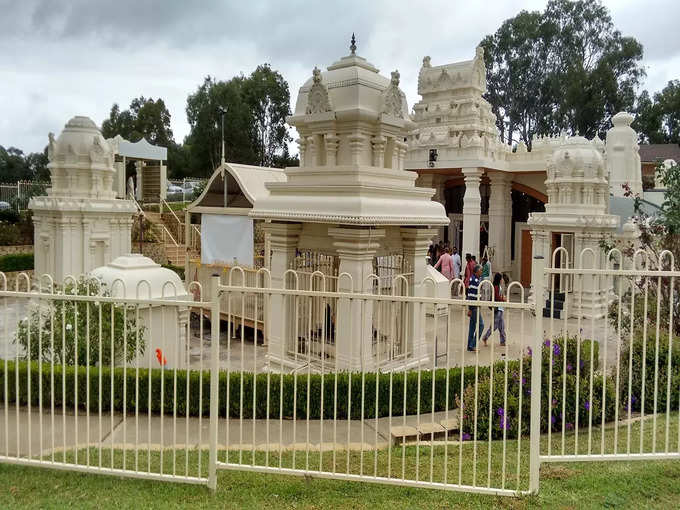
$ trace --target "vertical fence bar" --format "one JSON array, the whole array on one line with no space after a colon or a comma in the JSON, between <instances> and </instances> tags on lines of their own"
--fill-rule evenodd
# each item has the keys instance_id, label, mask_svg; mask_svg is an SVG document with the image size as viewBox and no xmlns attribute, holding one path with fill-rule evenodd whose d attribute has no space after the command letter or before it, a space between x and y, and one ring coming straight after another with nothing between
<instances>
[{"instance_id":1,"label":"vertical fence bar","mask_svg":"<svg viewBox=\"0 0 680 510\"><path fill-rule=\"evenodd\" d=\"M216 487L217 478L216 473L217 449L218 419L219 363L220 308L219 293L220 279L218 275L211 277L211 352L210 397L210 415L209 419L210 433L210 444L208 474L208 487L214 491ZM198 404L202 406L202 401ZM199 451L201 446L199 443Z\"/></svg>"},{"instance_id":2,"label":"vertical fence bar","mask_svg":"<svg viewBox=\"0 0 680 510\"><path fill-rule=\"evenodd\" d=\"M543 330L542 325L542 301L544 294L544 281L545 261L543 256L538 255L533 258L532 271L532 284L534 288L535 325L531 361L531 400L530 429L530 474L529 491L537 494L539 487L540 449L540 414L542 347Z\"/></svg>"}]
</instances>

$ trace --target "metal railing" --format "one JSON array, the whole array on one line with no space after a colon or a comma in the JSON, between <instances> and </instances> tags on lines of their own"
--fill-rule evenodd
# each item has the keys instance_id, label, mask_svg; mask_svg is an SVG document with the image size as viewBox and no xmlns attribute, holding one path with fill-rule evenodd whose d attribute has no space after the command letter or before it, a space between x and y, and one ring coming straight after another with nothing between
<instances>
[{"instance_id":1,"label":"metal railing","mask_svg":"<svg viewBox=\"0 0 680 510\"><path fill-rule=\"evenodd\" d=\"M171 244L177 247L181 246L164 224L151 221L145 212L132 194L131 193L128 197L135 205L139 215L146 219L153 230L154 235L159 237L160 242L164 244Z\"/></svg>"},{"instance_id":2,"label":"metal railing","mask_svg":"<svg viewBox=\"0 0 680 510\"><path fill-rule=\"evenodd\" d=\"M15 183L0 183L0 202L5 202L12 208L19 212L27 209L30 199L34 196L46 195L51 182L29 181L19 181Z\"/></svg>"},{"instance_id":3,"label":"metal railing","mask_svg":"<svg viewBox=\"0 0 680 510\"><path fill-rule=\"evenodd\" d=\"M533 301L516 281L503 290L509 301L466 300L460 279L451 281L448 294L433 298L432 281L414 282L412 276L397 275L384 294L376 273L359 282L344 274L289 270L274 276L266 269L232 267L213 276L217 266L197 266L186 276L204 281L177 290L166 284L162 297L150 298L148 281L128 290L119 280L108 288L67 278L66 287L56 287L48 275L31 282L25 274L10 282L0 273L0 462L203 484L215 488L217 468L276 473L503 495L527 494L539 490L539 464L554 461L663 459L680 458L680 359L676 310L679 273L667 251L656 261L640 251L629 261L616 251L601 255L586 249L574 263L533 259ZM571 291L559 292L558 275L572 275Z\"/></svg>"}]
</instances>

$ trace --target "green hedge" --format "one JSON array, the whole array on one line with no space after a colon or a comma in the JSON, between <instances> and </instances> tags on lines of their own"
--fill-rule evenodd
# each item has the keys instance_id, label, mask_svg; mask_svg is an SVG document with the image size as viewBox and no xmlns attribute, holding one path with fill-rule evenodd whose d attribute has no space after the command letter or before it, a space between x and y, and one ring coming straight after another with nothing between
<instances>
[{"instance_id":1,"label":"green hedge","mask_svg":"<svg viewBox=\"0 0 680 510\"><path fill-rule=\"evenodd\" d=\"M0 272L6 272L30 270L34 269L34 253L21 253L19 254L11 254L0 256Z\"/></svg>"},{"instance_id":2,"label":"green hedge","mask_svg":"<svg viewBox=\"0 0 680 510\"><path fill-rule=\"evenodd\" d=\"M378 377L378 417L389 416L390 377L392 379L392 415L402 415L405 395L407 415L418 412L418 395L420 395L420 413L430 412L432 407L432 377L435 377L435 411L446 410L446 369L390 374L365 373L363 379L361 374L344 372L337 375L337 418L346 419L350 411L353 419L360 419L362 407L361 394L364 385L363 411L366 418L376 417L376 377ZM111 378L114 386L113 410L123 411L123 387L126 386L126 410L135 410L135 369L89 367L79 367L54 365L54 401L56 406L74 407L76 400L76 382L78 408L85 409L88 378L90 386L90 411L97 411L99 404L99 378L101 373L102 383L102 409L111 411ZM283 418L292 418L294 409L296 418L320 418L322 379L324 417L334 416L336 374L321 375L301 373L296 375L269 374L269 417L279 418L281 386L283 379ZM254 404L257 418L266 418L268 374L258 374L221 371L219 379L220 416L225 416L227 387L230 395L229 417L239 417L241 384L243 384L243 418L252 418ZM5 362L0 362L0 383L7 376L9 402L15 402L17 371L19 382L19 401L21 405L27 405L29 373L31 382L31 405L38 405L40 385L42 389L43 406L49 406L52 388L51 365L47 363L9 361L5 370ZM179 415L207 415L209 410L210 372L177 370L177 411ZM146 412L148 408L149 383L151 387L151 412L161 413L161 382L164 386L163 411L172 413L174 372L169 370L139 368L139 412ZM449 408L458 407L461 383L461 368L451 368L449 372ZM463 387L473 384L475 379L475 367L465 367ZM477 378L488 376L488 367L478 367ZM4 401L4 381L0 386L0 402ZM517 369L519 362L508 362L509 370ZM310 393L309 414L307 410L307 394L308 382ZM294 386L297 382L297 395L294 407ZM202 387L202 409L198 402ZM187 399L187 378L189 378L189 390Z\"/></svg>"}]
</instances>

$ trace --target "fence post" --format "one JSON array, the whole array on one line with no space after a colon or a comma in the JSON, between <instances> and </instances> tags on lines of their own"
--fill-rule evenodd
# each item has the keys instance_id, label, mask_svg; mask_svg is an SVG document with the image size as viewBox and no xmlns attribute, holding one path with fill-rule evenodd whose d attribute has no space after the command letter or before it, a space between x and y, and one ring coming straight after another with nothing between
<instances>
[{"instance_id":1,"label":"fence post","mask_svg":"<svg viewBox=\"0 0 680 510\"><path fill-rule=\"evenodd\" d=\"M209 431L210 436L209 467L208 487L214 491L216 488L216 472L217 450L218 420L219 364L220 318L220 307L219 294L220 276L212 276L211 281L211 345L210 350L211 354L210 371L210 408Z\"/></svg>"},{"instance_id":2,"label":"fence post","mask_svg":"<svg viewBox=\"0 0 680 510\"><path fill-rule=\"evenodd\" d=\"M532 266L532 282L535 297L534 304L535 322L533 339L531 347L532 351L531 360L531 403L530 426L530 476L529 491L536 494L539 489L540 449L541 390L541 382L543 331L543 313L545 259L541 254L533 257Z\"/></svg>"}]
</instances>

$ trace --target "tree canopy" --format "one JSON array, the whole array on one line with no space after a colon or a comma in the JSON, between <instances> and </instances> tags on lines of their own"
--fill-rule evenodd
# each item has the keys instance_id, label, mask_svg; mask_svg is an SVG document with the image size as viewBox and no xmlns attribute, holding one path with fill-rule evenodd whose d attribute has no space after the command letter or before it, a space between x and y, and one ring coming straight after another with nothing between
<instances>
[{"instance_id":1,"label":"tree canopy","mask_svg":"<svg viewBox=\"0 0 680 510\"><path fill-rule=\"evenodd\" d=\"M0 145L0 174L2 182L13 183L22 180L29 180L48 181L50 177L47 167L48 160L47 155L47 151L25 154L21 150L14 147L5 148Z\"/></svg>"},{"instance_id":2,"label":"tree canopy","mask_svg":"<svg viewBox=\"0 0 680 510\"><path fill-rule=\"evenodd\" d=\"M562 131L592 137L596 135L604 136L612 116L619 111L633 108L635 101L635 91L645 73L641 65L642 47L634 38L623 36L614 26L607 8L598 1L550 0L543 12L523 10L516 16L505 21L494 34L486 36L480 44L484 47L488 87L487 98L498 118L497 124L503 140L510 144L522 140L530 147L533 136L557 134Z\"/></svg>"},{"instance_id":3,"label":"tree canopy","mask_svg":"<svg viewBox=\"0 0 680 510\"><path fill-rule=\"evenodd\" d=\"M638 99L636 111L637 115L633 126L639 134L639 141L643 143L680 143L680 80L671 80L662 91L657 93L651 98L646 90L641 93Z\"/></svg>"},{"instance_id":4,"label":"tree canopy","mask_svg":"<svg viewBox=\"0 0 680 510\"><path fill-rule=\"evenodd\" d=\"M209 76L187 100L187 118L192 130L184 141L190 152L191 174L208 176L219 164L221 149L221 112L224 111L224 132L226 159L233 162L266 166L271 166L290 161L287 144L291 140L285 124L285 118L290 112L290 95L288 85L281 75L266 64L257 67L250 76L237 76L227 81L219 81Z\"/></svg>"},{"instance_id":5,"label":"tree canopy","mask_svg":"<svg viewBox=\"0 0 680 510\"><path fill-rule=\"evenodd\" d=\"M129 109L122 111L117 103L113 104L108 118L102 122L102 133L105 138L111 138L119 134L128 141L136 142L143 138L152 144L167 147L174 142L172 130L170 126L171 116L162 98L156 100L142 96L132 100Z\"/></svg>"}]
</instances>

